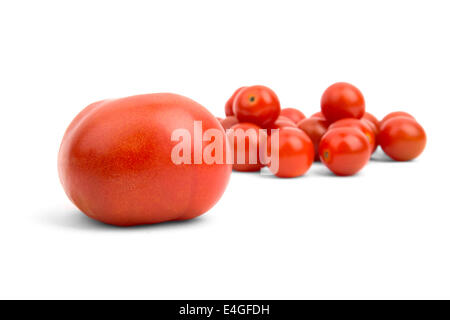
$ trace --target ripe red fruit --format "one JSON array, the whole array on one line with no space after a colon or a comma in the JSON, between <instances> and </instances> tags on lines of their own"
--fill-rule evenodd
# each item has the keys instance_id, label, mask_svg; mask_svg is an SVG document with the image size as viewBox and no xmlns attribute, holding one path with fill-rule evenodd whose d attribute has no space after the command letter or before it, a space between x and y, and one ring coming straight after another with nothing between
<instances>
[{"instance_id":1,"label":"ripe red fruit","mask_svg":"<svg viewBox=\"0 0 450 320\"><path fill-rule=\"evenodd\" d=\"M323 135L327 132L329 124L324 118L316 117L312 117L303 120L298 123L297 127L302 130L308 135L312 142L315 150L315 160L318 161L319 159L319 155L318 150L320 141Z\"/></svg>"},{"instance_id":2,"label":"ripe red fruit","mask_svg":"<svg viewBox=\"0 0 450 320\"><path fill-rule=\"evenodd\" d=\"M286 117L290 119L296 124L300 121L306 118L304 114L299 110L294 108L283 108L282 110L281 108L280 116L282 116Z\"/></svg>"},{"instance_id":3,"label":"ripe red fruit","mask_svg":"<svg viewBox=\"0 0 450 320\"><path fill-rule=\"evenodd\" d=\"M348 83L342 82L338 82L327 88L323 94L321 100L321 110L326 119L331 123L344 118L361 118L365 112L365 103L363 95L358 88Z\"/></svg>"},{"instance_id":4,"label":"ripe red fruit","mask_svg":"<svg viewBox=\"0 0 450 320\"><path fill-rule=\"evenodd\" d=\"M335 174L341 176L346 176L355 174L365 166L369 160L371 153L370 146L366 137L360 130L350 127L342 127L329 130L322 138L319 148L320 160Z\"/></svg>"},{"instance_id":5,"label":"ripe red fruit","mask_svg":"<svg viewBox=\"0 0 450 320\"><path fill-rule=\"evenodd\" d=\"M74 119L67 129L61 144L58 160L59 176L64 189L71 201L83 212L90 217L105 223L123 226L156 223L165 221L190 219L202 214L208 210L219 200L225 189L231 173L231 165L227 164L183 164L175 165L171 158L173 149L179 142L173 141L171 136L175 129L184 129L194 137L193 119L202 120L202 130L213 129L223 131L219 123L209 111L191 99L176 94L162 93L135 96L98 102L87 107ZM225 133L223 135L224 152L226 147ZM202 149L208 144L203 143Z\"/></svg>"},{"instance_id":6,"label":"ripe red fruit","mask_svg":"<svg viewBox=\"0 0 450 320\"><path fill-rule=\"evenodd\" d=\"M419 156L423 151L426 145L426 134L421 125L412 118L401 117L395 117L383 122L378 139L380 145L385 153L394 160L399 161L406 161L411 160Z\"/></svg>"},{"instance_id":7,"label":"ripe red fruit","mask_svg":"<svg viewBox=\"0 0 450 320\"><path fill-rule=\"evenodd\" d=\"M365 119L373 124L376 128L377 132L379 131L380 123L380 121L372 114L367 112L366 111L361 119Z\"/></svg>"},{"instance_id":8,"label":"ripe red fruit","mask_svg":"<svg viewBox=\"0 0 450 320\"><path fill-rule=\"evenodd\" d=\"M267 148L266 144L260 144L260 127L254 124L242 122L244 123L239 123L231 127L231 130L226 133L229 140L230 144L234 151L233 170L240 171L258 171L266 165L261 162L259 148ZM267 139L261 139L267 143Z\"/></svg>"},{"instance_id":9,"label":"ripe red fruit","mask_svg":"<svg viewBox=\"0 0 450 320\"><path fill-rule=\"evenodd\" d=\"M237 89L233 94L227 101L225 105L225 112L226 116L233 116L234 114L233 110L233 106L234 100L237 95L240 91L240 90L244 88L245 87L241 87Z\"/></svg>"},{"instance_id":10,"label":"ripe red fruit","mask_svg":"<svg viewBox=\"0 0 450 320\"><path fill-rule=\"evenodd\" d=\"M325 117L322 112L317 112L313 114L309 117L311 118L315 118L317 117L320 118L324 118L322 119L326 120Z\"/></svg>"},{"instance_id":11,"label":"ripe red fruit","mask_svg":"<svg viewBox=\"0 0 450 320\"><path fill-rule=\"evenodd\" d=\"M361 130L361 132L367 137L372 153L375 149L376 145L376 137L372 127L366 122L363 121L358 119L352 118L344 118L346 119L342 119L335 122L329 126L329 130L336 128L345 127L352 127Z\"/></svg>"},{"instance_id":12,"label":"ripe red fruit","mask_svg":"<svg viewBox=\"0 0 450 320\"><path fill-rule=\"evenodd\" d=\"M288 127L297 128L297 127L294 122L291 121L291 120L281 116L268 128L267 129L267 133L270 134L272 129L280 129L286 127Z\"/></svg>"},{"instance_id":13,"label":"ripe red fruit","mask_svg":"<svg viewBox=\"0 0 450 320\"><path fill-rule=\"evenodd\" d=\"M388 120L397 117L404 117L409 118L415 120L415 118L410 114L406 112L400 111L395 111L397 112L392 112L388 114L381 120L380 124L380 128L381 130L381 126Z\"/></svg>"},{"instance_id":14,"label":"ripe red fruit","mask_svg":"<svg viewBox=\"0 0 450 320\"><path fill-rule=\"evenodd\" d=\"M269 168L274 175L285 178L297 177L306 173L311 166L314 159L314 147L309 137L300 129L286 127L279 130L279 141L278 145L271 145L271 162ZM274 155L278 155L278 166L274 162Z\"/></svg>"},{"instance_id":15,"label":"ripe red fruit","mask_svg":"<svg viewBox=\"0 0 450 320\"><path fill-rule=\"evenodd\" d=\"M226 118L220 121L221 124L224 129L225 130L230 128L234 125L240 122L238 120L235 116L227 116Z\"/></svg>"},{"instance_id":16,"label":"ripe red fruit","mask_svg":"<svg viewBox=\"0 0 450 320\"><path fill-rule=\"evenodd\" d=\"M256 124L264 128L266 128L273 124L280 114L280 103L274 91L267 87L258 85L244 88L238 93L234 101L233 110L236 116L240 122L248 122Z\"/></svg>"}]
</instances>

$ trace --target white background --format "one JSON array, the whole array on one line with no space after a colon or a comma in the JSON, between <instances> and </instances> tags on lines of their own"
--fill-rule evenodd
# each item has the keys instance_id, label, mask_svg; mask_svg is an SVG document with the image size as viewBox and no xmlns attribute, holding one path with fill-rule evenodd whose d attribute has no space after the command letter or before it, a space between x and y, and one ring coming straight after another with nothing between
<instances>
[{"instance_id":1,"label":"white background","mask_svg":"<svg viewBox=\"0 0 450 320\"><path fill-rule=\"evenodd\" d=\"M448 204L449 188L449 95L450 83L449 8L448 1L126 1L1 1L0 6L0 96L1 118L0 298L269 298L450 298L450 220ZM289 180L251 174L233 173L228 188L219 203L205 215L189 222L127 228L110 227L91 220L75 209L63 192L57 176L56 161L60 141L69 122L85 105L100 99L161 91L180 93L198 101L218 116L223 116L223 105L233 90L242 85L263 84L276 90L284 107L297 107L309 115L319 110L321 92L335 81L348 81L358 86L366 96L367 110L380 117L391 111L404 110L413 114L428 132L428 145L423 155L415 161L404 163L388 162L381 152L359 175L347 178L332 177L320 164L315 164L305 177Z\"/></svg>"}]
</instances>

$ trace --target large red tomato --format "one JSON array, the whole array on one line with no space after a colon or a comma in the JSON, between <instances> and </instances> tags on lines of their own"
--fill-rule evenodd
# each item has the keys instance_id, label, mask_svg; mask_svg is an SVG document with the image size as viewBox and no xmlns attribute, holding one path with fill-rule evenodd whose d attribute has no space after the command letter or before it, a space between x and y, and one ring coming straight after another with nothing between
<instances>
[{"instance_id":1,"label":"large red tomato","mask_svg":"<svg viewBox=\"0 0 450 320\"><path fill-rule=\"evenodd\" d=\"M232 168L236 171L258 171L265 166L261 160L259 148L267 148L267 138L260 140L261 128L255 124L242 122L244 123L239 123L231 127L227 134L230 144L233 149L234 160ZM260 141L264 141L264 143L260 145Z\"/></svg>"},{"instance_id":2,"label":"large red tomato","mask_svg":"<svg viewBox=\"0 0 450 320\"><path fill-rule=\"evenodd\" d=\"M273 174L279 177L288 178L297 177L306 173L311 166L314 160L314 147L310 139L305 132L296 128L284 127L279 130L279 135L278 144L272 144L270 149L271 155L271 162L269 168Z\"/></svg>"},{"instance_id":3,"label":"large red tomato","mask_svg":"<svg viewBox=\"0 0 450 320\"><path fill-rule=\"evenodd\" d=\"M267 87L259 85L248 87L241 89L234 100L233 109L234 113L240 122L248 122L256 124L263 128L266 128L273 124L280 114L280 103L278 98L274 91Z\"/></svg>"},{"instance_id":4,"label":"large red tomato","mask_svg":"<svg viewBox=\"0 0 450 320\"><path fill-rule=\"evenodd\" d=\"M325 119L319 116L311 117L303 120L298 123L297 127L302 130L308 135L312 142L315 150L315 160L318 161L319 159L319 155L318 150L320 141L323 135L327 132L329 124Z\"/></svg>"},{"instance_id":5,"label":"large red tomato","mask_svg":"<svg viewBox=\"0 0 450 320\"><path fill-rule=\"evenodd\" d=\"M344 118L361 118L365 112L365 103L363 95L358 88L348 83L342 82L338 82L327 88L323 94L321 100L321 111L327 120L331 123Z\"/></svg>"},{"instance_id":6,"label":"large red tomato","mask_svg":"<svg viewBox=\"0 0 450 320\"><path fill-rule=\"evenodd\" d=\"M191 99L176 94L162 93L141 95L118 99L100 101L85 108L70 124L62 140L58 161L59 176L65 191L72 202L83 212L90 217L105 223L123 226L156 223L171 220L181 220L193 218L206 212L219 200L227 185L232 167L224 161L220 164L206 164L202 158L200 164L194 164L197 140L194 141L194 120L202 121L202 130L213 129L222 133L223 150L226 151L225 134L219 123L209 111ZM172 159L173 148L181 142L173 140L172 134L177 129L184 129L193 139L186 144L191 148L190 156L192 164L185 163L175 164ZM211 143L200 140L201 153Z\"/></svg>"},{"instance_id":7,"label":"large red tomato","mask_svg":"<svg viewBox=\"0 0 450 320\"><path fill-rule=\"evenodd\" d=\"M320 143L319 152L321 161L335 174L341 176L346 176L355 174L365 166L369 160L371 153L370 145L365 135L358 129L350 127L342 127L329 130L323 137Z\"/></svg>"},{"instance_id":8,"label":"large red tomato","mask_svg":"<svg viewBox=\"0 0 450 320\"><path fill-rule=\"evenodd\" d=\"M382 124L379 136L378 137L379 143L383 150L388 156L397 161L406 161L411 160L419 156L424 150L426 143L426 135L424 130L420 124L416 122L413 118L403 117L400 116L389 119Z\"/></svg>"}]
</instances>

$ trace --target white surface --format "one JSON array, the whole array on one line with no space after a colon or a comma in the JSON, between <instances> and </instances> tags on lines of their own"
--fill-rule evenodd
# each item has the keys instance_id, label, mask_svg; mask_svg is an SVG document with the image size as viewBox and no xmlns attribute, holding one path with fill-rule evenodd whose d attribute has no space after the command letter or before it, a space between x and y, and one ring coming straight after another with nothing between
<instances>
[{"instance_id":1,"label":"white surface","mask_svg":"<svg viewBox=\"0 0 450 320\"><path fill-rule=\"evenodd\" d=\"M0 5L0 88L2 158L0 228L0 298L445 298L450 299L450 211L448 207L449 153L448 141L450 52L448 33L450 26L448 1L307 1L223 1L120 1L2 1ZM379 117L398 108L412 113L425 127L429 140L424 154L416 161L405 163L373 161L359 175L349 178L335 178L317 163L304 178L285 180L251 174L234 173L222 199L209 213L194 221L123 229L106 226L88 219L76 210L64 194L57 177L56 156L64 130L78 111L91 102L105 98L164 91L180 93L197 100L218 116L223 116L223 105L233 90L242 85L265 84L277 92L284 106L297 107L309 115L318 110L321 92L335 81L348 81L358 86L365 95L368 110Z\"/></svg>"}]
</instances>

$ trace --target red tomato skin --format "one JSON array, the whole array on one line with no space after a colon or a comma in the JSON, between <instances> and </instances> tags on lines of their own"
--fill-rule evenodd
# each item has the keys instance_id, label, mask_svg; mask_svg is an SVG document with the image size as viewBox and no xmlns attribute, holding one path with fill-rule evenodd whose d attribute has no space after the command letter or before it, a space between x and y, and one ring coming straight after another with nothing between
<instances>
[{"instance_id":1,"label":"red tomato skin","mask_svg":"<svg viewBox=\"0 0 450 320\"><path fill-rule=\"evenodd\" d=\"M220 123L225 131L226 130L230 128L234 125L240 122L239 121L236 116L227 116L226 118L221 121L220 122Z\"/></svg>"},{"instance_id":2,"label":"red tomato skin","mask_svg":"<svg viewBox=\"0 0 450 320\"><path fill-rule=\"evenodd\" d=\"M406 112L400 111L396 111L388 114L381 120L380 125L380 129L381 131L381 126L387 121L393 118L398 117L404 117L409 118L415 120L416 120L412 115Z\"/></svg>"},{"instance_id":3,"label":"red tomato skin","mask_svg":"<svg viewBox=\"0 0 450 320\"><path fill-rule=\"evenodd\" d=\"M225 189L231 173L231 164L174 164L171 159L172 148L179 143L171 140L171 134L175 129L184 128L190 132L193 138L193 120L201 120L204 131L211 128L223 131L219 123L209 111L191 99L174 94L162 93L135 96L98 102L87 107L77 115L67 129L62 141L58 157L58 166L59 176L64 189L70 200L87 216L105 223L120 226L127 226L158 223L166 221L191 219L202 214L208 210L219 200ZM193 140L192 142L192 162L193 158ZM204 141L203 148L208 144ZM224 133L224 147L226 148Z\"/></svg>"},{"instance_id":4,"label":"red tomato skin","mask_svg":"<svg viewBox=\"0 0 450 320\"><path fill-rule=\"evenodd\" d=\"M329 130L336 128L345 127L351 127L355 128L359 130L365 135L368 140L371 150L372 154L376 147L376 138L375 133L370 125L363 121L358 119L352 118L345 118L339 120L335 122L329 126Z\"/></svg>"},{"instance_id":5,"label":"red tomato skin","mask_svg":"<svg viewBox=\"0 0 450 320\"><path fill-rule=\"evenodd\" d=\"M299 110L294 108L283 108L282 110L281 108L280 116L283 116L288 118L292 120L295 124L306 118L304 114Z\"/></svg>"},{"instance_id":6,"label":"red tomato skin","mask_svg":"<svg viewBox=\"0 0 450 320\"><path fill-rule=\"evenodd\" d=\"M256 133L255 137L251 136L245 137L245 150L238 150L237 136L236 138L233 134L233 131L228 131L227 136L231 146L234 151L234 158L232 166L233 170L238 171L249 172L258 171L265 166L261 161L259 154L259 148L267 146L260 146L259 141L260 131L258 131L262 128L252 123L241 122L229 128L235 131L241 128L244 132L248 130L254 130ZM250 163L249 150L256 150L257 154L257 163ZM245 154L245 163L238 163L239 156L243 151Z\"/></svg>"},{"instance_id":7,"label":"red tomato skin","mask_svg":"<svg viewBox=\"0 0 450 320\"><path fill-rule=\"evenodd\" d=\"M302 130L308 135L312 142L314 147L315 153L315 161L320 161L319 154L319 147L320 141L323 135L327 132L329 124L324 118L316 117L312 117L303 120L298 123L297 127Z\"/></svg>"},{"instance_id":8,"label":"red tomato skin","mask_svg":"<svg viewBox=\"0 0 450 320\"><path fill-rule=\"evenodd\" d=\"M365 119L373 124L376 128L377 132L379 131L380 125L380 121L372 114L367 112L366 111L361 119Z\"/></svg>"},{"instance_id":9,"label":"red tomato skin","mask_svg":"<svg viewBox=\"0 0 450 320\"><path fill-rule=\"evenodd\" d=\"M280 114L280 103L278 98L274 91L267 87L258 85L244 88L238 93L234 101L233 110L236 116L240 122L248 122L256 124L263 128L266 128L273 124Z\"/></svg>"},{"instance_id":10,"label":"red tomato skin","mask_svg":"<svg viewBox=\"0 0 450 320\"><path fill-rule=\"evenodd\" d=\"M344 118L355 118L359 119L365 114L365 103L363 95L358 88L348 83L342 82L338 82L327 88L323 94L321 100L321 111L327 120L331 123Z\"/></svg>"},{"instance_id":11,"label":"red tomato skin","mask_svg":"<svg viewBox=\"0 0 450 320\"><path fill-rule=\"evenodd\" d=\"M275 129L279 129L287 127L296 128L297 128L296 124L289 119L281 116L268 128L267 127L267 132L270 136L271 130Z\"/></svg>"},{"instance_id":12,"label":"red tomato skin","mask_svg":"<svg viewBox=\"0 0 450 320\"><path fill-rule=\"evenodd\" d=\"M271 153L278 153L279 159L279 163L277 172L272 166L269 166L270 171L277 177L286 178L291 178L304 175L310 168L314 160L314 147L310 138L303 131L296 128L288 127L280 128L279 135L279 141L278 150L273 146L271 146Z\"/></svg>"},{"instance_id":13,"label":"red tomato skin","mask_svg":"<svg viewBox=\"0 0 450 320\"><path fill-rule=\"evenodd\" d=\"M372 122L366 119L362 118L360 121L366 124L372 130L373 134L375 140L372 153L374 153L376 150L379 144L378 145L378 140L379 128Z\"/></svg>"},{"instance_id":14,"label":"red tomato skin","mask_svg":"<svg viewBox=\"0 0 450 320\"><path fill-rule=\"evenodd\" d=\"M225 115L228 116L233 116L234 114L233 110L233 106L234 100L237 95L241 90L242 89L246 87L241 87L237 89L233 94L227 101L225 105Z\"/></svg>"},{"instance_id":15,"label":"red tomato skin","mask_svg":"<svg viewBox=\"0 0 450 320\"><path fill-rule=\"evenodd\" d=\"M323 137L320 143L319 150L320 158L323 164L329 168L335 175L342 176L346 176L353 175L360 171L368 162L371 154L370 145L365 135L358 129L350 127L342 127L329 130Z\"/></svg>"},{"instance_id":16,"label":"red tomato skin","mask_svg":"<svg viewBox=\"0 0 450 320\"><path fill-rule=\"evenodd\" d=\"M323 118L325 121L326 119L323 113L319 111L320 112L317 112L311 115L310 118Z\"/></svg>"},{"instance_id":17,"label":"red tomato skin","mask_svg":"<svg viewBox=\"0 0 450 320\"><path fill-rule=\"evenodd\" d=\"M408 161L414 159L420 155L425 148L427 139L425 131L421 125L412 118L398 116L387 120L382 124L379 136L379 143L385 153L394 160L399 161Z\"/></svg>"}]
</instances>

